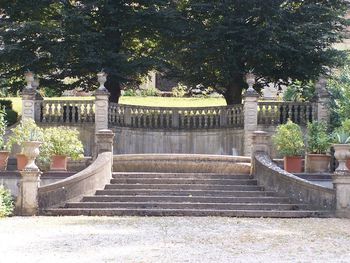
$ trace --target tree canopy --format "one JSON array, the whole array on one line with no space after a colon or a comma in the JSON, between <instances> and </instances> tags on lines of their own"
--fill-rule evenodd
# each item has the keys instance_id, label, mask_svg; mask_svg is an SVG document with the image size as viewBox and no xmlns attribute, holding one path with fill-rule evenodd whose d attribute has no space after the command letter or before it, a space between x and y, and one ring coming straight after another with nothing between
<instances>
[{"instance_id":1,"label":"tree canopy","mask_svg":"<svg viewBox=\"0 0 350 263\"><path fill-rule=\"evenodd\" d=\"M242 91L246 86L243 76L250 70L256 74L258 81L257 86L272 83L283 84L293 80L305 81L314 80L321 74L325 74L328 68L341 65L343 56L342 52L334 49L332 44L341 41L347 21L344 16L348 6L344 0L264 0L132 0L59 0L24 0L18 1L0 0L0 78L6 79L12 88L18 89L24 86L21 77L27 69L33 70L41 79L41 85L61 89L80 87L90 89L95 86L97 71L104 69L109 75L107 87L112 94L111 98L115 101L119 98L121 85L136 82L151 69L158 69L188 85L192 86L200 84L206 87L211 87L224 95L228 104L240 103ZM67 76L75 80L69 84L62 82Z\"/></svg>"},{"instance_id":2,"label":"tree canopy","mask_svg":"<svg viewBox=\"0 0 350 263\"><path fill-rule=\"evenodd\" d=\"M210 86L224 95L228 104L241 103L242 89L246 87L244 77L247 72L252 71L257 77L257 88L268 83L285 84L295 80L304 81L314 80L321 74L326 74L328 68L343 64L344 52L335 49L333 44L340 41L344 36L344 29L348 22L344 17L348 7L346 1L336 0L311 0L297 1L275 0L225 0L187 0L181 2L179 9L185 30L180 35L170 34L162 39L165 57L169 62L169 74L176 76L183 82L188 85L202 84L206 87Z\"/></svg>"}]
</instances>

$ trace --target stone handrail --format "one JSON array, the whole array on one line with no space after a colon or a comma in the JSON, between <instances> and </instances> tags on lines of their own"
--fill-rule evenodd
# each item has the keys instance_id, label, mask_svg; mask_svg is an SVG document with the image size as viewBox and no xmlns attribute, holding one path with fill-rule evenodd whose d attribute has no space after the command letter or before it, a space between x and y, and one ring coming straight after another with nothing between
<instances>
[{"instance_id":1,"label":"stone handrail","mask_svg":"<svg viewBox=\"0 0 350 263\"><path fill-rule=\"evenodd\" d=\"M109 124L112 126L123 127L143 128L166 129L200 129L223 128L227 127L232 128L242 128L244 119L243 112L243 106L241 105L210 107L194 107L190 108L172 107L151 107L143 106L125 105L110 103L108 115Z\"/></svg>"},{"instance_id":2,"label":"stone handrail","mask_svg":"<svg viewBox=\"0 0 350 263\"><path fill-rule=\"evenodd\" d=\"M118 155L114 156L113 167L113 172L147 172L180 173L211 173L234 174L249 174L251 167L251 157L220 155L185 154L126 154L124 155Z\"/></svg>"},{"instance_id":3,"label":"stone handrail","mask_svg":"<svg viewBox=\"0 0 350 263\"><path fill-rule=\"evenodd\" d=\"M317 119L316 113L317 111L317 106L315 103L307 102L262 102L258 102L258 125L278 125L286 122L289 118L295 123L302 125L306 125L307 123Z\"/></svg>"},{"instance_id":4,"label":"stone handrail","mask_svg":"<svg viewBox=\"0 0 350 263\"><path fill-rule=\"evenodd\" d=\"M92 164L82 171L72 176L58 182L40 187L38 191L39 197L39 207L41 210L46 208L59 206L64 204L68 201L77 201L85 195L90 195L94 194L96 190L103 189L105 185L109 182L112 176L112 169L111 171L113 157L110 151L99 154L96 160Z\"/></svg>"},{"instance_id":5,"label":"stone handrail","mask_svg":"<svg viewBox=\"0 0 350 263\"><path fill-rule=\"evenodd\" d=\"M259 152L256 153L252 164L253 168L253 174L258 181L259 185L263 186L266 190L278 192L280 194L289 197L295 201L308 204L312 204L315 208L323 210L334 210L335 206L335 193L334 189L327 188L313 183L309 181L300 178L287 172L276 165L266 153Z\"/></svg>"},{"instance_id":6,"label":"stone handrail","mask_svg":"<svg viewBox=\"0 0 350 263\"><path fill-rule=\"evenodd\" d=\"M43 100L38 102L36 118L36 121L42 123L72 124L89 123L93 123L95 119L94 106L94 100Z\"/></svg>"}]
</instances>

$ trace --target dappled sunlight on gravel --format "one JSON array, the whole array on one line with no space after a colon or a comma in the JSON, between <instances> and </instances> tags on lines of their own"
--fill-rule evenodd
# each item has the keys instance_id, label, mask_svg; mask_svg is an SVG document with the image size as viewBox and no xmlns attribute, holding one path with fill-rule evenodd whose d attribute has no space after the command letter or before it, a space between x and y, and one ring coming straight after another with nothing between
<instances>
[{"instance_id":1,"label":"dappled sunlight on gravel","mask_svg":"<svg viewBox=\"0 0 350 263\"><path fill-rule=\"evenodd\" d=\"M155 218L149 217L41 217L23 218L15 217L0 220L0 262L154 262L328 262L350 262L350 220L346 219L259 219L210 217L202 218L180 217Z\"/></svg>"}]
</instances>

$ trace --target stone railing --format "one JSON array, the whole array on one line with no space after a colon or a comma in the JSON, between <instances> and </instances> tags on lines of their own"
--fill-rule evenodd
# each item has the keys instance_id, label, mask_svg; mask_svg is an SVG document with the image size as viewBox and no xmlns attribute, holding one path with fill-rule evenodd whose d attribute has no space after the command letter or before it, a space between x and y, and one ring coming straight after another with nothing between
<instances>
[{"instance_id":1,"label":"stone railing","mask_svg":"<svg viewBox=\"0 0 350 263\"><path fill-rule=\"evenodd\" d=\"M317 119L317 103L310 103L306 102L302 103L290 102L258 102L258 125L278 125L284 123L289 119L296 123L300 125L306 125L307 123Z\"/></svg>"},{"instance_id":2,"label":"stone railing","mask_svg":"<svg viewBox=\"0 0 350 263\"><path fill-rule=\"evenodd\" d=\"M38 102L37 108L36 121L43 123L54 123L63 124L67 123L71 124L90 123L95 122L94 100L43 100Z\"/></svg>"},{"instance_id":3,"label":"stone railing","mask_svg":"<svg viewBox=\"0 0 350 263\"><path fill-rule=\"evenodd\" d=\"M110 126L141 128L166 129L200 129L223 128L227 127L232 128L242 128L244 119L243 112L243 105L238 105L218 107L179 108L154 107L123 105L112 103L109 106L108 118Z\"/></svg>"}]
</instances>

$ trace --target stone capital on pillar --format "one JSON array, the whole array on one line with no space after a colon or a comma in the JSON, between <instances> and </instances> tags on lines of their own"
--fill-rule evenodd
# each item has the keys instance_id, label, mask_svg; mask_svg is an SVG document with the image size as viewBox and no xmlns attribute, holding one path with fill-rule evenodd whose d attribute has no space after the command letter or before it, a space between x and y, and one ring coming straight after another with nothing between
<instances>
[{"instance_id":1,"label":"stone capital on pillar","mask_svg":"<svg viewBox=\"0 0 350 263\"><path fill-rule=\"evenodd\" d=\"M105 152L112 152L113 154L114 135L113 131L106 129L102 129L104 130L99 130L96 134L96 138L97 154L99 154Z\"/></svg>"},{"instance_id":2,"label":"stone capital on pillar","mask_svg":"<svg viewBox=\"0 0 350 263\"><path fill-rule=\"evenodd\" d=\"M31 216L38 215L39 211L38 200L38 190L40 182L40 178L41 172L33 170L24 170L20 172L21 174L21 178L19 184L19 189L16 204L16 214L24 216Z\"/></svg>"}]
</instances>

